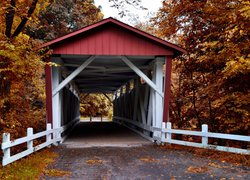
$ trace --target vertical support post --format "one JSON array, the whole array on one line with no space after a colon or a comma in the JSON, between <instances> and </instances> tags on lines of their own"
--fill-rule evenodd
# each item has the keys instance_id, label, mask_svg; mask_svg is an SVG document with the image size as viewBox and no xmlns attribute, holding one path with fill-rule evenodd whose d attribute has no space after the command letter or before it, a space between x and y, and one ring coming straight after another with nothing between
<instances>
[{"instance_id":1,"label":"vertical support post","mask_svg":"<svg viewBox=\"0 0 250 180\"><path fill-rule=\"evenodd\" d=\"M125 114L124 115L126 116L123 116L129 119L130 115L129 116L130 112L130 107L128 106L130 106L129 102L130 104L129 98L130 86L130 82L127 82L126 86L125 95L124 101L125 103L124 108L125 106Z\"/></svg>"},{"instance_id":2,"label":"vertical support post","mask_svg":"<svg viewBox=\"0 0 250 180\"><path fill-rule=\"evenodd\" d=\"M163 99L155 90L154 93L154 106L155 106L153 110L153 116L156 118L153 118L153 126L158 128L162 128L163 112ZM153 79L158 90L159 89L162 93L163 89L163 69L164 59L161 57L157 57L155 61L153 75L154 78ZM161 138L161 132L157 131L155 133L154 131L154 136Z\"/></svg>"},{"instance_id":3,"label":"vertical support post","mask_svg":"<svg viewBox=\"0 0 250 180\"><path fill-rule=\"evenodd\" d=\"M45 80L46 86L45 84L46 96L46 121L47 123L51 123L53 122L52 109L52 67L50 65L46 64L45 67ZM48 63L49 62L49 58L46 62Z\"/></svg>"},{"instance_id":4,"label":"vertical support post","mask_svg":"<svg viewBox=\"0 0 250 180\"><path fill-rule=\"evenodd\" d=\"M208 130L208 125L207 124L203 124L202 127L202 145L203 147L207 147L208 145L208 138L207 134Z\"/></svg>"},{"instance_id":5,"label":"vertical support post","mask_svg":"<svg viewBox=\"0 0 250 180\"><path fill-rule=\"evenodd\" d=\"M52 99L53 103L52 102L53 106L53 129L58 128L62 127L61 126L61 92L58 92L58 93L54 95ZM52 84L54 90L60 83L60 71L58 67L53 67L52 70Z\"/></svg>"},{"instance_id":6,"label":"vertical support post","mask_svg":"<svg viewBox=\"0 0 250 180\"><path fill-rule=\"evenodd\" d=\"M167 142L170 143L171 143L171 139L172 137L171 132L167 132ZM171 130L172 129L171 125L172 127L171 122L167 122L167 130Z\"/></svg>"},{"instance_id":7,"label":"vertical support post","mask_svg":"<svg viewBox=\"0 0 250 180\"><path fill-rule=\"evenodd\" d=\"M57 92L59 93L55 93L52 98L53 114L53 129L60 128L62 124L62 91ZM56 88L57 89L60 83L61 77L61 72L59 68L54 66L52 68L52 87L54 92ZM60 139L61 137L61 133L59 132L55 132L53 136L53 139ZM63 61L59 58L54 58L53 61L55 63L61 64L62 62Z\"/></svg>"},{"instance_id":8,"label":"vertical support post","mask_svg":"<svg viewBox=\"0 0 250 180\"><path fill-rule=\"evenodd\" d=\"M126 94L128 94L130 90L130 83L129 81L126 85Z\"/></svg>"},{"instance_id":9,"label":"vertical support post","mask_svg":"<svg viewBox=\"0 0 250 180\"><path fill-rule=\"evenodd\" d=\"M46 135L46 142L52 141L51 140L51 136L52 138L51 134L52 133ZM49 122L46 127L46 131L52 130L51 129L51 124Z\"/></svg>"},{"instance_id":10,"label":"vertical support post","mask_svg":"<svg viewBox=\"0 0 250 180\"><path fill-rule=\"evenodd\" d=\"M171 85L171 79L172 63L172 58L173 57L169 56L167 58L166 56L165 63L166 68L165 77L165 81L164 85L165 83L164 96L164 111L163 122L167 122L171 121L169 119L169 113L170 101Z\"/></svg>"},{"instance_id":11,"label":"vertical support post","mask_svg":"<svg viewBox=\"0 0 250 180\"><path fill-rule=\"evenodd\" d=\"M138 95L139 91L138 93L139 89L139 77L137 77L134 81L134 93L135 91L134 103L133 118L134 122L135 121L137 120L137 116L138 104Z\"/></svg>"},{"instance_id":12,"label":"vertical support post","mask_svg":"<svg viewBox=\"0 0 250 180\"><path fill-rule=\"evenodd\" d=\"M119 104L120 108L119 106L119 113L120 115L118 116L123 117L123 113L124 109L123 106L124 108L123 99L123 94L124 96L123 92L124 94L123 90L123 86L119 88L121 89L118 91L120 91Z\"/></svg>"},{"instance_id":13,"label":"vertical support post","mask_svg":"<svg viewBox=\"0 0 250 180\"><path fill-rule=\"evenodd\" d=\"M2 164L3 166L7 164L8 162L9 157L10 159L10 148L5 148L7 149L3 149L3 157ZM2 139L2 143L10 143L10 134L8 133L3 133Z\"/></svg>"},{"instance_id":14,"label":"vertical support post","mask_svg":"<svg viewBox=\"0 0 250 180\"><path fill-rule=\"evenodd\" d=\"M31 141L27 141L27 149L31 151L33 151L33 140L29 140ZM29 137L33 135L33 128L27 128L27 137Z\"/></svg>"},{"instance_id":15,"label":"vertical support post","mask_svg":"<svg viewBox=\"0 0 250 180\"><path fill-rule=\"evenodd\" d=\"M153 118L153 105L154 107L153 101L153 97L154 93L153 95L153 89L150 89L149 96L150 96L149 99L148 109L147 116L147 125L151 126L153 123L152 124Z\"/></svg>"},{"instance_id":16,"label":"vertical support post","mask_svg":"<svg viewBox=\"0 0 250 180\"><path fill-rule=\"evenodd\" d=\"M166 128L166 123L164 122L162 122L161 135L161 137L163 143L166 138L166 133L162 131Z\"/></svg>"},{"instance_id":17,"label":"vertical support post","mask_svg":"<svg viewBox=\"0 0 250 180\"><path fill-rule=\"evenodd\" d=\"M120 96L120 98L123 94L123 88L121 87L119 88Z\"/></svg>"},{"instance_id":18,"label":"vertical support post","mask_svg":"<svg viewBox=\"0 0 250 180\"><path fill-rule=\"evenodd\" d=\"M144 104L144 108L147 113L148 104L149 100L149 96L150 88L148 84L144 84L146 85L145 90ZM149 77L151 76L151 72L149 70L147 73L148 78Z\"/></svg>"}]
</instances>

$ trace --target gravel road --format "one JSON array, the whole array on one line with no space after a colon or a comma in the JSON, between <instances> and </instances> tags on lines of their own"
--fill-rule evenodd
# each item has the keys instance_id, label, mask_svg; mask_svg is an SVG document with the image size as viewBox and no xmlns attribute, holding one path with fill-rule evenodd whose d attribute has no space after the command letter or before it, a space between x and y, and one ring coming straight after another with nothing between
<instances>
[{"instance_id":1,"label":"gravel road","mask_svg":"<svg viewBox=\"0 0 250 180\"><path fill-rule=\"evenodd\" d=\"M59 154L59 156L55 163L49 166L48 169L52 169L70 172L69 175L54 177L56 176L43 176L42 179L68 179L91 180L128 180L133 179L158 180L178 179L182 180L189 179L240 179L250 179L250 168L243 166L236 166L231 164L205 158L197 157L190 153L185 151L175 150L167 150L152 144L123 127L110 123L96 125L92 124L82 124L77 127L65 143L54 150ZM127 133L128 140L125 139ZM99 142L102 146L97 146ZM86 141L88 145L84 145ZM115 133L110 133L111 130Z\"/></svg>"}]
</instances>

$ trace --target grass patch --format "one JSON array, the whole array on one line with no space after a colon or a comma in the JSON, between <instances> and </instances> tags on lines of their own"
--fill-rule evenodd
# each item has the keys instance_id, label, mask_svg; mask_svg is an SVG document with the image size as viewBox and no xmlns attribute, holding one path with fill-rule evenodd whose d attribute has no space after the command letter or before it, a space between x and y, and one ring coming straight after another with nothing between
<instances>
[{"instance_id":1,"label":"grass patch","mask_svg":"<svg viewBox=\"0 0 250 180\"><path fill-rule=\"evenodd\" d=\"M51 163L55 161L55 159L58 155L50 149L44 149L29 156L4 167L0 167L0 180L17 179L39 179L40 175L44 172L46 167Z\"/></svg>"}]
</instances>

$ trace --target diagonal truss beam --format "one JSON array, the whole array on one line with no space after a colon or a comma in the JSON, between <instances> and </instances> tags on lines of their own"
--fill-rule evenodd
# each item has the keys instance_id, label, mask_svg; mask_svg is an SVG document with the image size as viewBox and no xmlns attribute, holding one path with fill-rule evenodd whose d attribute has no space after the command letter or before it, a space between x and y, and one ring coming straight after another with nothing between
<instances>
[{"instance_id":1,"label":"diagonal truss beam","mask_svg":"<svg viewBox=\"0 0 250 180\"><path fill-rule=\"evenodd\" d=\"M95 59L95 56L92 56L90 57L80 66L74 71L65 79L55 88L53 90L52 95L54 96L63 88L72 80L84 69Z\"/></svg>"},{"instance_id":2,"label":"diagonal truss beam","mask_svg":"<svg viewBox=\"0 0 250 180\"><path fill-rule=\"evenodd\" d=\"M161 89L160 91L157 87L145 74L130 61L127 57L123 56L122 56L120 57L125 64L126 64L139 76L153 89L162 97L164 97L164 95Z\"/></svg>"}]
</instances>

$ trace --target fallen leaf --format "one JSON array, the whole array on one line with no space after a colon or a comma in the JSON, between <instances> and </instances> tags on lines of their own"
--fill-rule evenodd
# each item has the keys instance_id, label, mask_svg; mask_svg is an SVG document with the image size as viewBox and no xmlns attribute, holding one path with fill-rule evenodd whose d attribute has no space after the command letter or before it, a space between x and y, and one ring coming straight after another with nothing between
<instances>
[{"instance_id":1,"label":"fallen leaf","mask_svg":"<svg viewBox=\"0 0 250 180\"><path fill-rule=\"evenodd\" d=\"M140 158L140 160L147 163L157 162L159 161L155 159L150 157L143 157L145 158Z\"/></svg>"},{"instance_id":2,"label":"fallen leaf","mask_svg":"<svg viewBox=\"0 0 250 180\"><path fill-rule=\"evenodd\" d=\"M223 167L215 163L211 162L209 162L208 165L212 167L218 168L222 168Z\"/></svg>"},{"instance_id":3,"label":"fallen leaf","mask_svg":"<svg viewBox=\"0 0 250 180\"><path fill-rule=\"evenodd\" d=\"M102 164L103 161L98 159L91 159L86 161L87 163L87 164L91 165Z\"/></svg>"},{"instance_id":4,"label":"fallen leaf","mask_svg":"<svg viewBox=\"0 0 250 180\"><path fill-rule=\"evenodd\" d=\"M196 167L190 166L186 171L186 172L191 173L204 173L208 171L208 167Z\"/></svg>"}]
</instances>

